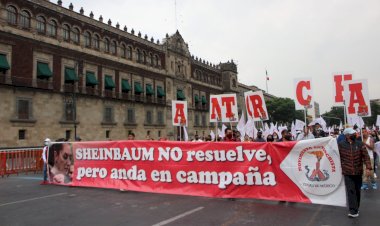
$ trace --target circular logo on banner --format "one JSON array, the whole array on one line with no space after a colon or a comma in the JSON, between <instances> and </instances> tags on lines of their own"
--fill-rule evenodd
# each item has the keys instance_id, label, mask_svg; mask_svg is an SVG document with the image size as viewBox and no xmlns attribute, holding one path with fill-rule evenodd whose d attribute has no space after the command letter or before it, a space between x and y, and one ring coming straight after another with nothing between
<instances>
[{"instance_id":1,"label":"circular logo on banner","mask_svg":"<svg viewBox=\"0 0 380 226\"><path fill-rule=\"evenodd\" d=\"M334 151L327 152L324 146L305 147L299 154L297 161L297 170L293 173L298 182L301 188L308 193L315 195L326 195L331 193L335 191L338 187L342 179L341 168L335 164L339 163L339 158Z\"/></svg>"}]
</instances>

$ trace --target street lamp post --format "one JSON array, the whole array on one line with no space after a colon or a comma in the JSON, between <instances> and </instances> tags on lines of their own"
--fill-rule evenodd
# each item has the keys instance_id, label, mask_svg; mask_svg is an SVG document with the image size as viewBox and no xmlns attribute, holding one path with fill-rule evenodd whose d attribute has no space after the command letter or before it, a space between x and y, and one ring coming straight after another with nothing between
<instances>
[{"instance_id":1,"label":"street lamp post","mask_svg":"<svg viewBox=\"0 0 380 226\"><path fill-rule=\"evenodd\" d=\"M82 73L83 66L83 62L81 61L75 63L75 68L78 74L78 79L76 80L74 80L73 95L73 114L74 132L74 140L78 139L77 138L77 106L76 87L75 85L77 81L78 87L78 91L79 89L79 81L81 77Z\"/></svg>"}]
</instances>

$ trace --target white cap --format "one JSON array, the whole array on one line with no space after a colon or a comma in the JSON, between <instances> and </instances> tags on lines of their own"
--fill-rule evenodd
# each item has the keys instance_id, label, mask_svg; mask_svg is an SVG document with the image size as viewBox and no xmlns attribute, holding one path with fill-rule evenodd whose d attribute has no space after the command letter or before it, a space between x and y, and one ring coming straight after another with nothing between
<instances>
[{"instance_id":1,"label":"white cap","mask_svg":"<svg viewBox=\"0 0 380 226\"><path fill-rule=\"evenodd\" d=\"M352 128L346 128L343 132L344 135L351 135L356 133L358 131L356 131Z\"/></svg>"},{"instance_id":2,"label":"white cap","mask_svg":"<svg viewBox=\"0 0 380 226\"><path fill-rule=\"evenodd\" d=\"M48 138L47 138L43 141L46 142L50 142L52 141Z\"/></svg>"}]
</instances>

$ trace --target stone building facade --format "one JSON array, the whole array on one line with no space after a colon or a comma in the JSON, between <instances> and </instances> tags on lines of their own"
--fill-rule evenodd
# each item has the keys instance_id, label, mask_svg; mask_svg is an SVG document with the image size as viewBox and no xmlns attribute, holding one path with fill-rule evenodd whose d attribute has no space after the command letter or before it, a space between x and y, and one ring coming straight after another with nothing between
<instances>
[{"instance_id":1,"label":"stone building facade","mask_svg":"<svg viewBox=\"0 0 380 226\"><path fill-rule=\"evenodd\" d=\"M136 133L136 139L145 139L147 135L155 139L160 137L177 138L179 131L171 125L171 100L187 100L189 108L189 135L207 135L214 127L208 120L209 96L214 94L242 92L237 77L237 65L232 61L215 65L191 55L187 44L178 31L171 36L167 35L161 42L133 30L128 31L127 26L122 29L118 23L113 27L111 19L105 22L102 17L95 19L92 12L86 16L82 7L77 13L72 4L67 8L62 7L62 0L56 4L45 0L0 0L0 121L2 128L0 135L0 147L41 145L44 138L56 139L61 137L73 140L76 134L84 140L114 140L125 139L130 132Z\"/></svg>"}]
</instances>

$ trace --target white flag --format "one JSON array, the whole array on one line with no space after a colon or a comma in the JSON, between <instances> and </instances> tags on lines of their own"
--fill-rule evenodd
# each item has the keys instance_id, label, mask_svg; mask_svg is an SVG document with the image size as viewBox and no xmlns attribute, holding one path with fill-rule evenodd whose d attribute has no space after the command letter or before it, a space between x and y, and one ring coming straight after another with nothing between
<instances>
[{"instance_id":1,"label":"white flag","mask_svg":"<svg viewBox=\"0 0 380 226\"><path fill-rule=\"evenodd\" d=\"M183 125L184 135L184 141L188 141L189 139L186 127L184 126Z\"/></svg>"},{"instance_id":2,"label":"white flag","mask_svg":"<svg viewBox=\"0 0 380 226\"><path fill-rule=\"evenodd\" d=\"M343 128L342 121L341 121L339 126L339 130L343 130Z\"/></svg>"},{"instance_id":3,"label":"white flag","mask_svg":"<svg viewBox=\"0 0 380 226\"><path fill-rule=\"evenodd\" d=\"M362 117L354 115L350 116L349 114L347 117L348 124L351 126L355 126L356 124L359 128L363 128L364 124L365 124L362 118Z\"/></svg>"},{"instance_id":4,"label":"white flag","mask_svg":"<svg viewBox=\"0 0 380 226\"><path fill-rule=\"evenodd\" d=\"M215 140L215 133L211 130L210 134L212 142L213 141Z\"/></svg>"},{"instance_id":5,"label":"white flag","mask_svg":"<svg viewBox=\"0 0 380 226\"><path fill-rule=\"evenodd\" d=\"M380 115L377 115L377 117L376 126L380 126Z\"/></svg>"},{"instance_id":6,"label":"white flag","mask_svg":"<svg viewBox=\"0 0 380 226\"><path fill-rule=\"evenodd\" d=\"M294 130L298 130L303 131L306 124L304 124L306 123L300 120L296 119L295 127Z\"/></svg>"},{"instance_id":7,"label":"white flag","mask_svg":"<svg viewBox=\"0 0 380 226\"><path fill-rule=\"evenodd\" d=\"M245 140L244 139L245 133L245 120L244 113L242 113L241 117L239 121L239 122L236 127L239 132L240 132L241 136L241 141Z\"/></svg>"},{"instance_id":8,"label":"white flag","mask_svg":"<svg viewBox=\"0 0 380 226\"><path fill-rule=\"evenodd\" d=\"M225 136L225 129L227 129L227 125L226 127L223 123L222 126L222 130L220 136L222 138L226 137Z\"/></svg>"},{"instance_id":9,"label":"white flag","mask_svg":"<svg viewBox=\"0 0 380 226\"><path fill-rule=\"evenodd\" d=\"M295 124L292 120L291 131L291 133L294 137L296 135Z\"/></svg>"},{"instance_id":10,"label":"white flag","mask_svg":"<svg viewBox=\"0 0 380 226\"><path fill-rule=\"evenodd\" d=\"M250 116L245 126L245 134L252 138L254 138L255 130L256 130L254 122L252 118Z\"/></svg>"},{"instance_id":11,"label":"white flag","mask_svg":"<svg viewBox=\"0 0 380 226\"><path fill-rule=\"evenodd\" d=\"M224 133L222 133L222 132L218 127L217 132L218 132L218 136L219 138L223 138L224 137Z\"/></svg>"}]
</instances>

